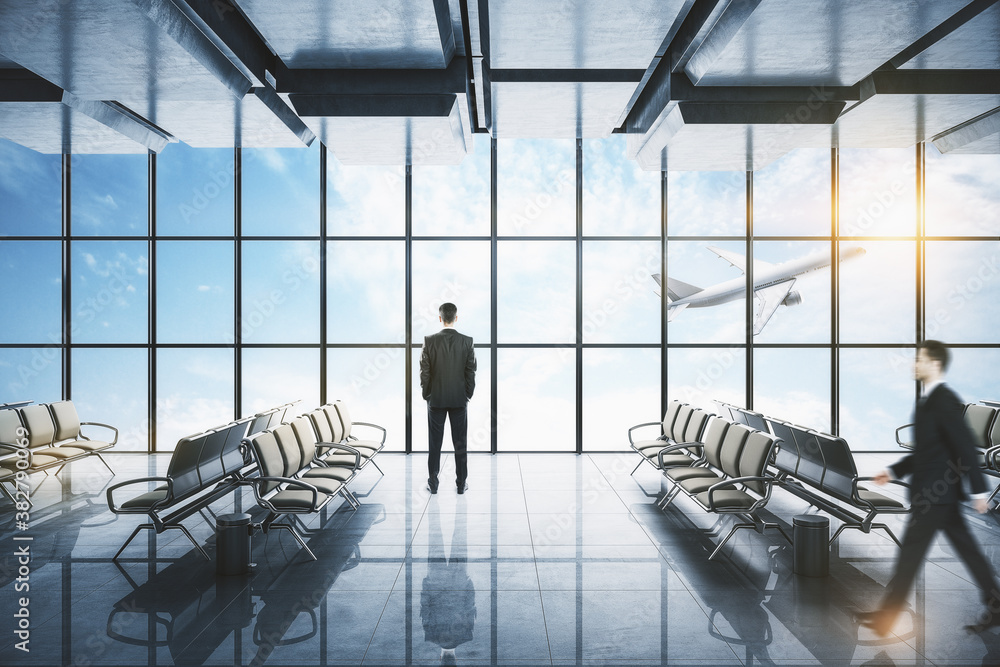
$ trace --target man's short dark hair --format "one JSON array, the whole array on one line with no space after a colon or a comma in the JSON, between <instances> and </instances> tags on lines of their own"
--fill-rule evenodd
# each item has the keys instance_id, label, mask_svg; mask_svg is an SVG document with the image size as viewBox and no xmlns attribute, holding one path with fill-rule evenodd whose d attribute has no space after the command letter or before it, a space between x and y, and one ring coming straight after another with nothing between
<instances>
[{"instance_id":1,"label":"man's short dark hair","mask_svg":"<svg viewBox=\"0 0 1000 667\"><path fill-rule=\"evenodd\" d=\"M448 302L443 304L439 307L439 313L442 319L445 324L451 324L455 322L457 315L457 307L452 303Z\"/></svg>"},{"instance_id":2,"label":"man's short dark hair","mask_svg":"<svg viewBox=\"0 0 1000 667\"><path fill-rule=\"evenodd\" d=\"M942 371L946 371L950 362L950 352L947 346L940 341L934 340L926 340L918 344L918 350L924 350L927 357L932 360L940 362Z\"/></svg>"}]
</instances>

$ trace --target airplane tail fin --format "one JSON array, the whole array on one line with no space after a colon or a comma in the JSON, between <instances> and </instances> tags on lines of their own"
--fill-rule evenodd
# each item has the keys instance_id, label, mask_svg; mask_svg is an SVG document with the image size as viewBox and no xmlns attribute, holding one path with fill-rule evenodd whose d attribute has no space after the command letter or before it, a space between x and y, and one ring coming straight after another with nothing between
<instances>
[{"instance_id":1,"label":"airplane tail fin","mask_svg":"<svg viewBox=\"0 0 1000 667\"><path fill-rule=\"evenodd\" d=\"M671 301L675 301L692 295L702 291L702 288L668 277L667 280L667 294Z\"/></svg>"}]
</instances>

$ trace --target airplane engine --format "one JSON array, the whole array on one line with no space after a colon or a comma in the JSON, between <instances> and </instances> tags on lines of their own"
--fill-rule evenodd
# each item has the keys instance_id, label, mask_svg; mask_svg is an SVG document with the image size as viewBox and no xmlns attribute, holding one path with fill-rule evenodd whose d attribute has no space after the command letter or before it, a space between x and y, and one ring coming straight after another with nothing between
<instances>
[{"instance_id":1,"label":"airplane engine","mask_svg":"<svg viewBox=\"0 0 1000 667\"><path fill-rule=\"evenodd\" d=\"M793 306L798 305L802 303L802 298L800 292L796 291L792 291L787 294L781 305L789 306Z\"/></svg>"}]
</instances>

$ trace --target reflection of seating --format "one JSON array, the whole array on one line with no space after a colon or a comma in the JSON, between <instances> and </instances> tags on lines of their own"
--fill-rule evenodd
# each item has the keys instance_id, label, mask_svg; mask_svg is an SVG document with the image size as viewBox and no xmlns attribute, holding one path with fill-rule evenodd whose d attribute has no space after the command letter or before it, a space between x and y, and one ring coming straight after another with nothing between
<instances>
[{"instance_id":1,"label":"reflection of seating","mask_svg":"<svg viewBox=\"0 0 1000 667\"><path fill-rule=\"evenodd\" d=\"M182 531L205 558L210 558L180 522L236 489L246 477L242 470L248 463L240 446L251 419L243 419L223 427L183 438L178 442L169 462L166 475L141 478L121 483L107 489L108 508L115 514L146 514L152 522L138 525L112 559L116 559L141 530L152 529L158 534L171 529ZM115 503L114 492L123 487L151 482L163 482L155 488L130 499L119 505ZM169 515L161 516L166 511L172 511Z\"/></svg>"},{"instance_id":2,"label":"reflection of seating","mask_svg":"<svg viewBox=\"0 0 1000 667\"><path fill-rule=\"evenodd\" d=\"M782 440L781 449L775 460L782 487L841 521L841 525L830 540L831 545L845 529L856 529L868 534L873 529L883 529L899 546L899 541L885 523L874 523L875 518L882 513L902 514L910 511L902 502L860 486L860 482L871 479L859 477L853 455L847 442L842 438L793 425L787 422L767 418L771 431ZM893 480L894 484L906 486L902 481ZM860 510L866 513L862 516L851 510Z\"/></svg>"}]
</instances>

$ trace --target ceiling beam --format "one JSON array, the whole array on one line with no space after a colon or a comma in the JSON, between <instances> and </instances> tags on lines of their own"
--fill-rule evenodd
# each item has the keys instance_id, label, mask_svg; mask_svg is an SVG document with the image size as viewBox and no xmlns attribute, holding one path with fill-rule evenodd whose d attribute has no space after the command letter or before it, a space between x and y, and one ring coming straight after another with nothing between
<instances>
[{"instance_id":1,"label":"ceiling beam","mask_svg":"<svg viewBox=\"0 0 1000 667\"><path fill-rule=\"evenodd\" d=\"M944 154L961 148L979 140L995 135L1000 135L1000 107L999 107L939 134L932 138L932 143Z\"/></svg>"},{"instance_id":2,"label":"ceiling beam","mask_svg":"<svg viewBox=\"0 0 1000 667\"><path fill-rule=\"evenodd\" d=\"M930 47L946 37L995 4L1000 0L975 0L961 9L884 64L879 70L899 68Z\"/></svg>"}]
</instances>

